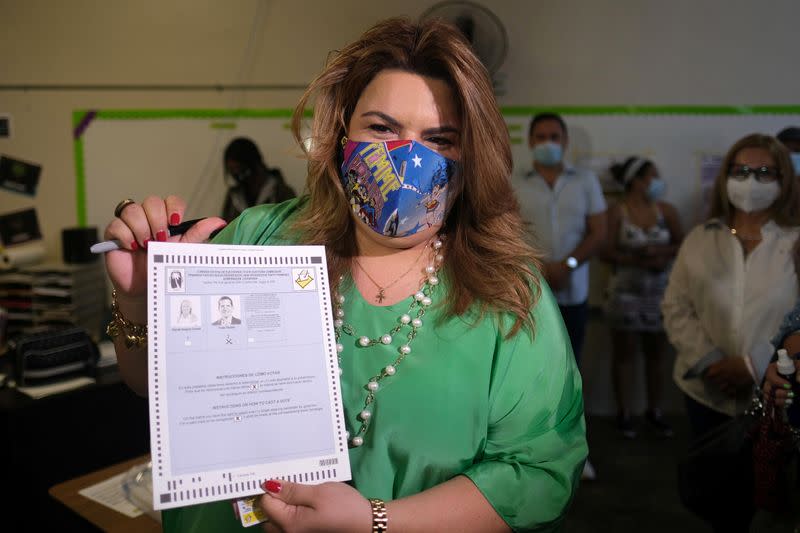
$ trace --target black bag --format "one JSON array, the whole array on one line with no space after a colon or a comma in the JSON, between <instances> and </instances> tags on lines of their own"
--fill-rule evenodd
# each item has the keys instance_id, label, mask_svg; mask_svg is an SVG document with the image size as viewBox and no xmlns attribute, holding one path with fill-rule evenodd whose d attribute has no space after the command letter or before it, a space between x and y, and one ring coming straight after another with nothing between
<instances>
[{"instance_id":1,"label":"black bag","mask_svg":"<svg viewBox=\"0 0 800 533\"><path fill-rule=\"evenodd\" d=\"M20 336L9 341L9 349L14 355L14 378L19 386L39 384L62 379L75 375L92 375L99 357L99 350L86 330L76 326L49 328L39 332Z\"/></svg>"},{"instance_id":2,"label":"black bag","mask_svg":"<svg viewBox=\"0 0 800 533\"><path fill-rule=\"evenodd\" d=\"M678 464L678 488L682 503L695 514L707 520L711 520L727 512L732 508L744 509L753 507L754 481L753 470L753 441L759 422L762 409L760 398L757 392L749 409L744 413L708 431L691 444L688 453Z\"/></svg>"}]
</instances>

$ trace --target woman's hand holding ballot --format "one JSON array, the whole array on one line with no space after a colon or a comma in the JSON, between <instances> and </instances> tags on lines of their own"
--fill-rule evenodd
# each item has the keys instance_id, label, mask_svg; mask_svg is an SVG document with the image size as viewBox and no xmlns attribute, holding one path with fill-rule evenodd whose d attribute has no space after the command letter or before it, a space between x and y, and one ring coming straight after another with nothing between
<instances>
[{"instance_id":1,"label":"woman's hand holding ballot","mask_svg":"<svg viewBox=\"0 0 800 533\"><path fill-rule=\"evenodd\" d=\"M119 240L122 249L109 251L105 255L107 273L114 288L112 306L112 320L105 331L114 339L121 377L138 395L147 396L147 303L145 290L147 281L147 256L145 252L149 240L196 243L206 241L210 234L226 225L223 219L216 217L202 219L181 235L170 236L168 226L180 223L186 210L186 203L178 196L159 197L150 195L141 204L129 199L121 201L114 210L114 218L105 229L104 238Z\"/></svg>"},{"instance_id":2,"label":"woman's hand holding ballot","mask_svg":"<svg viewBox=\"0 0 800 533\"><path fill-rule=\"evenodd\" d=\"M168 225L180 224L187 206L184 200L176 196L159 197L150 195L140 204L130 200L124 200L118 204L114 213L115 217L105 229L104 239L118 239L124 248L106 253L106 265L108 273L119 299L144 298L146 279L146 254L136 252L145 251L149 240L196 243L206 241L212 232L225 226L225 221L218 217L211 217L201 220L182 235L169 236Z\"/></svg>"}]
</instances>

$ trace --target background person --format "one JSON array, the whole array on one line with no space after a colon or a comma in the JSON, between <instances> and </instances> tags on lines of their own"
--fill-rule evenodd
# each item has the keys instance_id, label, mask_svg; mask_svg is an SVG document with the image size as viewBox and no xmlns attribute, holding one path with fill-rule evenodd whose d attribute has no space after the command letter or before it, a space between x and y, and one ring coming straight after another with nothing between
<instances>
[{"instance_id":1,"label":"background person","mask_svg":"<svg viewBox=\"0 0 800 533\"><path fill-rule=\"evenodd\" d=\"M536 273L536 255L525 241L524 228L510 183L512 161L507 127L497 107L488 73L458 30L438 20L416 24L392 18L375 26L331 59L296 107L292 129L298 142L306 104L315 99L306 198L249 209L217 236L215 241L234 244L325 243L330 281L335 296L345 418L350 435L352 484L328 483L312 486L270 479L261 503L270 521L264 531L369 531L381 503L367 498L383 499L394 531L502 531L558 528L574 492L586 451L580 379L555 301ZM443 171L454 190L441 200L444 219L429 228L414 196L423 192L397 188L384 202L394 206L398 194L412 194L411 201L399 202L396 236L383 235L383 223L359 218L350 204L352 189L344 189L350 167L362 151L389 150L391 145L410 171L418 157L418 179L432 183ZM106 254L107 270L116 289L120 312L135 323L146 319L144 254L127 249ZM186 210L182 199L152 197L126 208L109 225L105 234L129 244L159 233L171 213ZM227 501L163 512L165 531L239 531ZM147 392L145 347L130 349L117 337L115 344L126 381L137 391ZM174 241L200 242L222 225L222 219L208 218ZM369 194L386 176L363 165L361 177ZM366 403L365 383L376 381L374 402ZM388 334L399 322L403 330L394 336ZM388 382L392 394L381 394Z\"/></svg>"},{"instance_id":2,"label":"background person","mask_svg":"<svg viewBox=\"0 0 800 533\"><path fill-rule=\"evenodd\" d=\"M673 377L684 394L692 435L695 439L743 411L749 405L754 381L760 383L771 354L768 341L797 300L798 288L795 253L800 227L798 188L788 150L773 137L753 133L733 144L725 157L713 187L710 219L690 232L680 247L662 304L665 330L677 351ZM748 531L753 512L752 501L746 491L731 494L726 485L709 495L709 507L719 503L719 512L711 521L715 531Z\"/></svg>"},{"instance_id":3,"label":"background person","mask_svg":"<svg viewBox=\"0 0 800 533\"><path fill-rule=\"evenodd\" d=\"M789 150L793 165L794 171L796 176L800 176L800 127L787 127L779 132L776 137Z\"/></svg>"},{"instance_id":4,"label":"background person","mask_svg":"<svg viewBox=\"0 0 800 533\"><path fill-rule=\"evenodd\" d=\"M800 301L785 316L778 331L770 342L776 349L781 348L786 349L789 356L795 359L795 367L800 366L800 361L797 357L800 353ZM776 362L772 361L769 365L765 375L765 380L763 384L763 394L774 394L776 406L789 406L800 399L795 397L795 392L788 381L778 374Z\"/></svg>"},{"instance_id":5,"label":"background person","mask_svg":"<svg viewBox=\"0 0 800 533\"><path fill-rule=\"evenodd\" d=\"M609 282L606 315L610 327L613 351L612 376L618 413L617 424L624 437L635 438L637 431L632 419L630 394L634 383L633 360L640 342L644 356L647 391L647 408L644 419L661 436L672 436L672 429L665 419L662 410L665 343L660 306L669 275L669 269L683 235L677 211L671 204L662 201L666 185L652 161L637 157L630 157L625 162L611 167L612 176L625 189L621 199L608 210L609 236L603 256L614 268Z\"/></svg>"},{"instance_id":6,"label":"background person","mask_svg":"<svg viewBox=\"0 0 800 533\"><path fill-rule=\"evenodd\" d=\"M530 223L544 257L543 274L554 292L567 328L576 359L580 361L587 317L589 282L589 260L604 244L606 236L606 205L598 179L591 171L574 167L564 162L564 153L568 145L568 130L563 118L554 113L540 113L533 118L529 130L529 143L533 157L533 169L515 184L523 218Z\"/></svg>"},{"instance_id":7,"label":"background person","mask_svg":"<svg viewBox=\"0 0 800 533\"><path fill-rule=\"evenodd\" d=\"M564 162L564 154L568 144L568 129L562 117L554 113L540 113L532 119L529 130L529 143L533 158L533 169L522 178L514 181L523 219L530 224L538 246L544 255L543 275L554 292L568 333L576 361L580 362L588 317L589 271L589 259L603 247L606 236L606 203L597 177L590 170L578 169ZM593 479L597 476L593 465L587 460L583 474L584 479Z\"/></svg>"},{"instance_id":8,"label":"background person","mask_svg":"<svg viewBox=\"0 0 800 533\"><path fill-rule=\"evenodd\" d=\"M278 168L269 168L265 163L261 153L256 144L249 138L239 137L230 142L224 153L224 167L226 177L230 177L233 182L227 193L223 207L222 216L226 221L231 221L246 208L267 203L278 203L296 197L296 193L285 181L281 172Z\"/></svg>"},{"instance_id":9,"label":"background person","mask_svg":"<svg viewBox=\"0 0 800 533\"><path fill-rule=\"evenodd\" d=\"M795 367L794 385L777 372L777 362L771 362L768 366L762 386L764 398L772 394L776 406L786 408L786 419L795 431L800 429L800 406L794 404L800 400L796 395L798 391L797 382L797 372L800 362L797 357L800 352L800 299L784 318L779 329L773 337L770 344L776 348L783 348L794 361ZM796 446L782 467L786 472L788 482L786 486L786 508L780 511L757 510L752 523L754 531L770 531L783 532L796 531L800 525L800 461L798 461L798 450ZM784 458L779 456L776 461ZM778 359L776 354L772 359Z\"/></svg>"}]
</instances>

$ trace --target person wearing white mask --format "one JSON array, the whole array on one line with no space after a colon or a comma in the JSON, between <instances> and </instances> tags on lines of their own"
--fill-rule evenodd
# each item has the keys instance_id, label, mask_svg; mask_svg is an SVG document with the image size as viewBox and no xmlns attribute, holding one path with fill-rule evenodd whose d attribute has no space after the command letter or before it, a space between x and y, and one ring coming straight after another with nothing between
<instances>
[{"instance_id":1,"label":"person wearing white mask","mask_svg":"<svg viewBox=\"0 0 800 533\"><path fill-rule=\"evenodd\" d=\"M735 143L725 156L712 191L710 219L690 232L682 244L672 269L662 305L665 330L677 353L673 374L674 380L684 394L692 438L696 439L748 408L754 384L761 383L774 349L769 340L778 329L784 316L794 305L798 297L797 246L800 233L800 197L789 153L785 146L771 136L752 133ZM751 484L736 476L737 470L731 469L708 495L707 508L714 531L748 531L753 514Z\"/></svg>"},{"instance_id":2,"label":"person wearing white mask","mask_svg":"<svg viewBox=\"0 0 800 533\"><path fill-rule=\"evenodd\" d=\"M794 171L796 176L800 176L800 127L795 127L793 126L785 128L778 133L776 137L790 152L790 156L792 160Z\"/></svg>"},{"instance_id":3,"label":"person wearing white mask","mask_svg":"<svg viewBox=\"0 0 800 533\"><path fill-rule=\"evenodd\" d=\"M667 186L652 161L637 157L631 157L623 162L613 165L610 170L613 177L624 189L623 197L609 209L609 238L601 255L613 268L606 304L606 317L610 327L613 351L612 364L612 377L618 412L617 426L625 438L636 438L637 431L633 421L630 395L634 385L633 362L640 342L645 361L647 400L645 419L652 430L661 437L671 437L673 432L662 412L663 367L666 343L664 337L660 306L667 283L670 267L683 237L679 216L674 206L662 200Z\"/></svg>"},{"instance_id":4,"label":"person wearing white mask","mask_svg":"<svg viewBox=\"0 0 800 533\"><path fill-rule=\"evenodd\" d=\"M529 130L529 141L533 162L533 169L523 176L514 178L514 184L523 218L529 225L538 249L543 253L543 272L546 280L554 292L571 342L575 360L579 363L588 315L589 261L604 244L606 236L606 204L598 178L591 170L575 168L564 161L564 154L568 144L568 130L563 118L555 113L539 113L532 119ZM584 479L595 479L594 467L588 460L584 469Z\"/></svg>"}]
</instances>

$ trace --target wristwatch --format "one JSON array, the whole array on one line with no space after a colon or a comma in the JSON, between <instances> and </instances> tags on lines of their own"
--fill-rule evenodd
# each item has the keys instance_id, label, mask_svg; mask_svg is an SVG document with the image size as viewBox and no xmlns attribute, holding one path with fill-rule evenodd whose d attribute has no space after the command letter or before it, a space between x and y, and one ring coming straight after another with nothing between
<instances>
[{"instance_id":1,"label":"wristwatch","mask_svg":"<svg viewBox=\"0 0 800 533\"><path fill-rule=\"evenodd\" d=\"M575 257L571 256L570 256L566 258L565 262L567 267L571 270L573 270L578 267L578 261Z\"/></svg>"}]
</instances>

